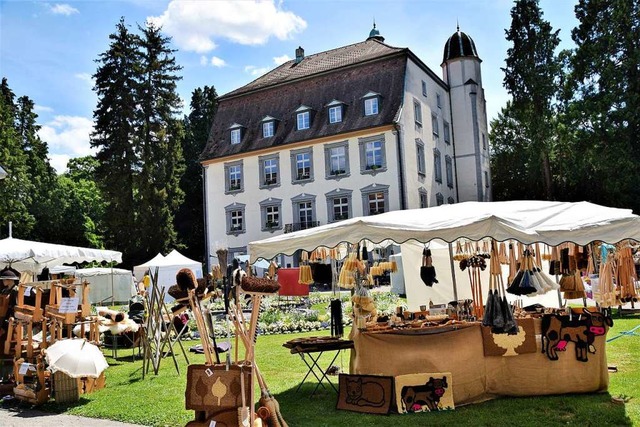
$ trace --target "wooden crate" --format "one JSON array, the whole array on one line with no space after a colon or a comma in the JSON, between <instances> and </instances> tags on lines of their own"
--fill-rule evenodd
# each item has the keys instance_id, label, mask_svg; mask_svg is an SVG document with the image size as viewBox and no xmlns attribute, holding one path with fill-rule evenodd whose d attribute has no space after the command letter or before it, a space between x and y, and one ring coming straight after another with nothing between
<instances>
[{"instance_id":1,"label":"wooden crate","mask_svg":"<svg viewBox=\"0 0 640 427\"><path fill-rule=\"evenodd\" d=\"M99 390L105 387L105 374L103 371L100 376L97 378L84 377L81 379L82 387L82 393L85 394L91 393L95 391Z\"/></svg>"},{"instance_id":2,"label":"wooden crate","mask_svg":"<svg viewBox=\"0 0 640 427\"><path fill-rule=\"evenodd\" d=\"M82 389L81 380L77 378L73 378L62 372L57 371L53 375L53 383L54 397L57 403L75 402L79 400L80 394Z\"/></svg>"}]
</instances>

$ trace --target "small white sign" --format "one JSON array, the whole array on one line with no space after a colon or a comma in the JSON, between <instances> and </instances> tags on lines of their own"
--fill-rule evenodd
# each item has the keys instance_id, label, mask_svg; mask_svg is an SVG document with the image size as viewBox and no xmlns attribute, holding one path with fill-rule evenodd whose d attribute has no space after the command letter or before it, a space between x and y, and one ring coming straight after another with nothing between
<instances>
[{"instance_id":1,"label":"small white sign","mask_svg":"<svg viewBox=\"0 0 640 427\"><path fill-rule=\"evenodd\" d=\"M211 377L213 375L213 371L210 369L208 368L205 370L205 374L209 377Z\"/></svg>"},{"instance_id":2,"label":"small white sign","mask_svg":"<svg viewBox=\"0 0 640 427\"><path fill-rule=\"evenodd\" d=\"M30 363L25 362L23 363L22 363L19 370L19 374L21 375L25 375L28 371L31 365Z\"/></svg>"},{"instance_id":3,"label":"small white sign","mask_svg":"<svg viewBox=\"0 0 640 427\"><path fill-rule=\"evenodd\" d=\"M63 297L61 301L59 309L59 313L73 313L77 311L78 309L79 298L77 297Z\"/></svg>"},{"instance_id":4,"label":"small white sign","mask_svg":"<svg viewBox=\"0 0 640 427\"><path fill-rule=\"evenodd\" d=\"M210 422L209 427L214 427L216 426L216 422L217 421L213 420L211 421Z\"/></svg>"},{"instance_id":5,"label":"small white sign","mask_svg":"<svg viewBox=\"0 0 640 427\"><path fill-rule=\"evenodd\" d=\"M24 292L24 296L28 296L27 297L31 295L32 291L32 287L31 286L27 286L29 287L26 287Z\"/></svg>"}]
</instances>

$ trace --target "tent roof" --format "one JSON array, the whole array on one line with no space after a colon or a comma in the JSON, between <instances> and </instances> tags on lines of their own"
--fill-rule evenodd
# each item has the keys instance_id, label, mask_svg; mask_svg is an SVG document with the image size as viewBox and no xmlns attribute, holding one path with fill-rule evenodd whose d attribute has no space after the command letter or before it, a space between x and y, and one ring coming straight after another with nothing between
<instances>
[{"instance_id":1,"label":"tent roof","mask_svg":"<svg viewBox=\"0 0 640 427\"><path fill-rule=\"evenodd\" d=\"M105 250L70 246L40 242L30 241L10 237L0 240L0 262L5 263L11 263L13 267L19 270L25 270L33 272L37 272L46 267L52 267L57 265L95 261L100 262L122 262L122 253L117 251Z\"/></svg>"},{"instance_id":2,"label":"tent roof","mask_svg":"<svg viewBox=\"0 0 640 427\"><path fill-rule=\"evenodd\" d=\"M173 251L168 254L165 258L166 265L179 265L194 264L201 265L201 263L197 261L192 260L183 255L174 249Z\"/></svg>"},{"instance_id":3,"label":"tent roof","mask_svg":"<svg viewBox=\"0 0 640 427\"><path fill-rule=\"evenodd\" d=\"M150 260L144 263L134 267L137 269L143 269L152 266L164 265L162 263L165 257L160 253L157 254L157 255Z\"/></svg>"},{"instance_id":4,"label":"tent roof","mask_svg":"<svg viewBox=\"0 0 640 427\"><path fill-rule=\"evenodd\" d=\"M130 270L115 268L87 268L85 269L77 269L75 272L75 276L80 277L89 277L114 274L115 275L127 275L131 276L133 274Z\"/></svg>"},{"instance_id":5,"label":"tent roof","mask_svg":"<svg viewBox=\"0 0 640 427\"><path fill-rule=\"evenodd\" d=\"M451 242L463 237L472 240L479 240L486 237L491 237L499 241L515 239L525 243L543 242L552 245L570 241L582 245L598 240L613 243L626 239L640 240L640 218L627 209L612 208L585 202L509 201L505 202L467 202L430 208L394 211L378 215L355 218L249 243L249 251L252 261L262 258L270 259L279 254L292 255L298 248L309 251L321 246L333 247L343 242L356 243L364 239L377 243L389 239L397 243L413 240L427 242L437 238Z\"/></svg>"}]
</instances>

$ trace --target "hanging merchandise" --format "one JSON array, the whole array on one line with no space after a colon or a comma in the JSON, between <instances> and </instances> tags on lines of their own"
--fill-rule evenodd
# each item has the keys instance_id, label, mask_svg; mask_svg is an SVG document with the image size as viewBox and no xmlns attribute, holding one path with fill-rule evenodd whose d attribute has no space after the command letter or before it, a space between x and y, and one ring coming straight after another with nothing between
<instances>
[{"instance_id":1,"label":"hanging merchandise","mask_svg":"<svg viewBox=\"0 0 640 427\"><path fill-rule=\"evenodd\" d=\"M508 257L509 261L508 266L509 264L509 274L507 280L510 284L514 279L518 271L518 267L517 263L515 245L513 242L509 242L509 252Z\"/></svg>"},{"instance_id":2,"label":"hanging merchandise","mask_svg":"<svg viewBox=\"0 0 640 427\"><path fill-rule=\"evenodd\" d=\"M532 282L532 272L528 261L532 255L527 248L523 253L523 255L520 259L519 267L515 276L508 286L507 291L508 292L515 295L528 295L537 293L538 291Z\"/></svg>"},{"instance_id":3,"label":"hanging merchandise","mask_svg":"<svg viewBox=\"0 0 640 427\"><path fill-rule=\"evenodd\" d=\"M509 257L507 253L506 244L505 242L501 242L499 245L498 257L500 264L508 265L509 263Z\"/></svg>"},{"instance_id":4,"label":"hanging merchandise","mask_svg":"<svg viewBox=\"0 0 640 427\"><path fill-rule=\"evenodd\" d=\"M617 305L617 299L614 281L615 271L615 262L613 252L611 255L601 260L599 275L598 285L593 294L594 299L601 307L608 308Z\"/></svg>"},{"instance_id":5,"label":"hanging merchandise","mask_svg":"<svg viewBox=\"0 0 640 427\"><path fill-rule=\"evenodd\" d=\"M561 274L560 251L559 247L556 246L551 248L549 267L549 274L552 275L556 275L556 276Z\"/></svg>"},{"instance_id":6,"label":"hanging merchandise","mask_svg":"<svg viewBox=\"0 0 640 427\"><path fill-rule=\"evenodd\" d=\"M619 291L619 298L621 303L636 302L638 301L638 296L635 289L635 282L637 281L637 277L631 248L625 243L623 247L618 249L616 252L617 272L616 281Z\"/></svg>"},{"instance_id":7,"label":"hanging merchandise","mask_svg":"<svg viewBox=\"0 0 640 427\"><path fill-rule=\"evenodd\" d=\"M456 242L456 252L454 256L453 255L453 260L458 261L460 261L468 257L467 256L464 252L462 246L462 242L459 238Z\"/></svg>"},{"instance_id":8,"label":"hanging merchandise","mask_svg":"<svg viewBox=\"0 0 640 427\"><path fill-rule=\"evenodd\" d=\"M342 303L340 299L335 299L330 301L331 325L331 337L342 337L344 332L343 331L342 308Z\"/></svg>"},{"instance_id":9,"label":"hanging merchandise","mask_svg":"<svg viewBox=\"0 0 640 427\"><path fill-rule=\"evenodd\" d=\"M496 242L492 242L490 261L490 269L489 292L482 322L483 326L491 327L492 334L517 334L518 330L511 306L506 299L506 294L504 290L504 285L499 257L499 252Z\"/></svg>"},{"instance_id":10,"label":"hanging merchandise","mask_svg":"<svg viewBox=\"0 0 640 427\"><path fill-rule=\"evenodd\" d=\"M426 247L423 249L422 264L420 271L420 276L425 285L429 287L433 286L434 283L438 283L438 280L436 278L436 273L435 269L432 264L432 257L431 250Z\"/></svg>"},{"instance_id":11,"label":"hanging merchandise","mask_svg":"<svg viewBox=\"0 0 640 427\"><path fill-rule=\"evenodd\" d=\"M461 260L459 265L461 270L463 271L467 268L473 301L473 308L474 316L478 319L483 318L484 309L483 296L480 272L486 270L486 262L484 256L476 255L471 255ZM465 251L469 254L472 246L468 243L465 247Z\"/></svg>"},{"instance_id":12,"label":"hanging merchandise","mask_svg":"<svg viewBox=\"0 0 640 427\"><path fill-rule=\"evenodd\" d=\"M376 319L377 313L373 298L366 286L360 285L356 290L352 298L355 319L354 319L356 327L361 329L366 328L366 323Z\"/></svg>"},{"instance_id":13,"label":"hanging merchandise","mask_svg":"<svg viewBox=\"0 0 640 427\"><path fill-rule=\"evenodd\" d=\"M299 270L299 278L298 283L300 284L309 285L314 283L312 272L309 263L309 255L306 251L302 251L301 258L302 265L300 265Z\"/></svg>"},{"instance_id":14,"label":"hanging merchandise","mask_svg":"<svg viewBox=\"0 0 640 427\"><path fill-rule=\"evenodd\" d=\"M273 279L274 279L277 273L278 267L275 261L272 260L269 265L268 272L269 277Z\"/></svg>"}]
</instances>

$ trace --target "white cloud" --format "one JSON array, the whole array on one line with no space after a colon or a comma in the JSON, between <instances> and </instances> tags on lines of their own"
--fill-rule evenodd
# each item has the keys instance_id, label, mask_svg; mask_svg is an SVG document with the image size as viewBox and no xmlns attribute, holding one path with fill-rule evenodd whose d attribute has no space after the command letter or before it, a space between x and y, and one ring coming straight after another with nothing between
<instances>
[{"instance_id":1,"label":"white cloud","mask_svg":"<svg viewBox=\"0 0 640 427\"><path fill-rule=\"evenodd\" d=\"M278 66L291 60L293 58L290 58L287 54L283 54L285 55L274 57L273 59L274 63Z\"/></svg>"},{"instance_id":2,"label":"white cloud","mask_svg":"<svg viewBox=\"0 0 640 427\"><path fill-rule=\"evenodd\" d=\"M305 20L291 12L283 10L279 1L277 5L273 0L263 1L204 0L200 1L186 1L172 0L162 15L148 18L148 20L163 28L163 32L173 37L173 40L179 48L200 53L209 52L216 47L215 39L223 38L235 43L250 45L258 45L266 43L269 38L273 36L281 40L289 39L293 34L303 31L307 25Z\"/></svg>"},{"instance_id":3,"label":"white cloud","mask_svg":"<svg viewBox=\"0 0 640 427\"><path fill-rule=\"evenodd\" d=\"M214 55L211 59L211 65L215 67L219 68L223 67L227 65L225 61L222 59L215 56Z\"/></svg>"},{"instance_id":4,"label":"white cloud","mask_svg":"<svg viewBox=\"0 0 640 427\"><path fill-rule=\"evenodd\" d=\"M56 170L57 174L62 174L67 170L67 166L68 162L72 157L67 154L49 154L49 158L51 166Z\"/></svg>"},{"instance_id":5,"label":"white cloud","mask_svg":"<svg viewBox=\"0 0 640 427\"><path fill-rule=\"evenodd\" d=\"M68 4L56 4L54 5L49 5L50 10L52 13L62 15L69 16L73 14L79 13L79 10L75 8Z\"/></svg>"},{"instance_id":6,"label":"white cloud","mask_svg":"<svg viewBox=\"0 0 640 427\"><path fill-rule=\"evenodd\" d=\"M92 75L88 73L77 73L73 76L75 77L90 84L92 86L94 85L94 81Z\"/></svg>"},{"instance_id":7,"label":"white cloud","mask_svg":"<svg viewBox=\"0 0 640 427\"><path fill-rule=\"evenodd\" d=\"M37 113L46 113L55 111L53 109L53 108L36 104L34 107L34 111Z\"/></svg>"},{"instance_id":8,"label":"white cloud","mask_svg":"<svg viewBox=\"0 0 640 427\"><path fill-rule=\"evenodd\" d=\"M204 55L203 54L200 58L200 63L202 66L206 66L208 62L208 60L206 56Z\"/></svg>"},{"instance_id":9,"label":"white cloud","mask_svg":"<svg viewBox=\"0 0 640 427\"><path fill-rule=\"evenodd\" d=\"M85 156L95 154L96 150L90 147L90 136L93 126L92 120L85 117L73 116L60 116L55 116L53 120L43 125L38 134L43 141L47 142L49 147L52 164L60 174L66 167L66 161L70 158Z\"/></svg>"},{"instance_id":10,"label":"white cloud","mask_svg":"<svg viewBox=\"0 0 640 427\"><path fill-rule=\"evenodd\" d=\"M259 76L265 74L271 68L267 67L259 67L261 68L251 65L247 65L249 66L245 66L244 71L249 74L253 76Z\"/></svg>"}]
</instances>

